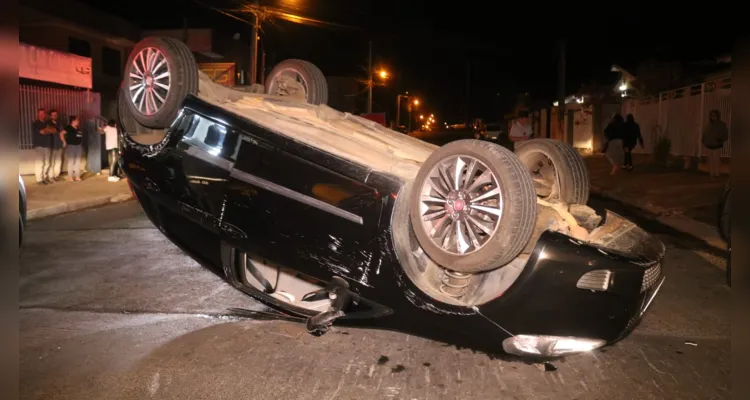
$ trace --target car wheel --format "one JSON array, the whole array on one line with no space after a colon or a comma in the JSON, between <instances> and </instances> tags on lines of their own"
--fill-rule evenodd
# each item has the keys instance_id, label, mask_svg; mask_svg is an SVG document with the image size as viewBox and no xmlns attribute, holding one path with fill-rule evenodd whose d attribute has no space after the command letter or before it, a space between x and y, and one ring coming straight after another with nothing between
<instances>
[{"instance_id":1,"label":"car wheel","mask_svg":"<svg viewBox=\"0 0 750 400\"><path fill-rule=\"evenodd\" d=\"M326 104L328 99L328 89L325 77L319 68L313 64L307 61L295 59L290 59L282 62L275 66L271 71L267 79L267 94L272 95L294 97L311 104Z\"/></svg>"},{"instance_id":2,"label":"car wheel","mask_svg":"<svg viewBox=\"0 0 750 400\"><path fill-rule=\"evenodd\" d=\"M123 85L125 104L126 108L137 123L147 128L160 129L168 127L178 114L182 102L188 95L198 93L198 68L194 57L188 47L183 43L175 39L162 37L148 37L137 44L131 53L126 64Z\"/></svg>"},{"instance_id":3,"label":"car wheel","mask_svg":"<svg viewBox=\"0 0 750 400\"><path fill-rule=\"evenodd\" d=\"M467 273L490 270L506 264L514 259L530 240L536 219L536 199L532 181L524 166L510 151L492 143L473 140L460 140L445 145L431 154L421 167L415 179L410 201L410 220L417 240L427 255L440 265L455 271Z\"/></svg>"},{"instance_id":4,"label":"car wheel","mask_svg":"<svg viewBox=\"0 0 750 400\"><path fill-rule=\"evenodd\" d=\"M566 204L587 204L589 197L589 180L587 168L582 158L573 147L560 141L548 139L531 139L518 146L515 153L531 174L537 195L546 200L558 200Z\"/></svg>"}]
</instances>

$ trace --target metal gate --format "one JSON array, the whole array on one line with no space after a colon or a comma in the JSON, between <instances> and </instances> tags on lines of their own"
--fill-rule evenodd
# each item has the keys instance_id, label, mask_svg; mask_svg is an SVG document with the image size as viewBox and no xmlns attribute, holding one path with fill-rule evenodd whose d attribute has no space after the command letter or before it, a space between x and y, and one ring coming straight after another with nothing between
<instances>
[{"instance_id":1,"label":"metal gate","mask_svg":"<svg viewBox=\"0 0 750 400\"><path fill-rule=\"evenodd\" d=\"M58 111L60 121L67 122L70 115L76 115L85 120L98 117L100 113L100 94L88 91L65 89L49 88L31 85L19 85L19 107L20 117L19 130L19 150L32 149L32 131L31 126L36 117L37 110L41 108L47 110L54 109Z\"/></svg>"}]
</instances>

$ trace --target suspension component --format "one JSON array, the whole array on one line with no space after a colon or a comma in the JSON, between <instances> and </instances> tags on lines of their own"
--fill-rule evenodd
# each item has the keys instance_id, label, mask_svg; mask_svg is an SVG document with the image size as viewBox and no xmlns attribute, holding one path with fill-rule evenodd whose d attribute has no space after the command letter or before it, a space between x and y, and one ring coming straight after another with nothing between
<instances>
[{"instance_id":1,"label":"suspension component","mask_svg":"<svg viewBox=\"0 0 750 400\"><path fill-rule=\"evenodd\" d=\"M443 272L442 283L439 288L440 292L454 298L459 298L466 294L471 278L473 274L469 273L463 273L446 269L444 269Z\"/></svg>"}]
</instances>

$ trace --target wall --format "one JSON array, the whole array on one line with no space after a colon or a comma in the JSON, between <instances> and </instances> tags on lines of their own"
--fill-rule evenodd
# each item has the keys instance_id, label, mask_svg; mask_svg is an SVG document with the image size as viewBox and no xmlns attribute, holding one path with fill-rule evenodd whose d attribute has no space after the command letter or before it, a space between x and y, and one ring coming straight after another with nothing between
<instances>
[{"instance_id":1,"label":"wall","mask_svg":"<svg viewBox=\"0 0 750 400\"><path fill-rule=\"evenodd\" d=\"M139 37L139 28L120 18L99 11L73 1L61 0L29 0L19 7L19 41L37 46L70 53L69 42L70 38L88 41L91 53L88 57L92 58L92 71L93 91L101 93L101 114L107 118L116 116L116 94L122 78L122 71L130 51ZM105 46L119 52L120 56L120 74L110 74L104 72L102 51Z\"/></svg>"},{"instance_id":2,"label":"wall","mask_svg":"<svg viewBox=\"0 0 750 400\"><path fill-rule=\"evenodd\" d=\"M636 148L636 152L650 154L659 136L667 136L671 141L671 154L679 156L703 156L705 151L701 143L701 134L703 126L707 123L710 111L714 109L719 110L722 119L730 129L730 139L722 150L722 157L729 158L731 154L731 77L704 83L661 93L655 96L626 100L623 104L621 110L623 116L631 112L640 126L645 145L644 149Z\"/></svg>"}]
</instances>

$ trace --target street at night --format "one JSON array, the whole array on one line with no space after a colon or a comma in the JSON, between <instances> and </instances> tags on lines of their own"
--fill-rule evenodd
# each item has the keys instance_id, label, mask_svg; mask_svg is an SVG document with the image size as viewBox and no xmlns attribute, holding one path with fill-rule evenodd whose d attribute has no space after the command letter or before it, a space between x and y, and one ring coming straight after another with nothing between
<instances>
[{"instance_id":1,"label":"street at night","mask_svg":"<svg viewBox=\"0 0 750 400\"><path fill-rule=\"evenodd\" d=\"M18 194L16 207L14 159L7 167L3 200L19 218L11 218L2 244L18 254L18 331L8 341L17 371L8 392L24 400L137 399L368 400L372 399L671 400L738 399L738 341L742 272L732 271L732 218L744 221L742 208L732 214L735 159L747 130L742 125L744 70L738 32L715 3L716 18L698 18L691 7L654 8L510 4L493 13L488 4L452 4L358 0L128 0L128 5L98 0L26 0L19 5L17 29L0 48L15 87L10 150L18 154ZM668 20L680 28L661 29Z\"/></svg>"},{"instance_id":2,"label":"street at night","mask_svg":"<svg viewBox=\"0 0 750 400\"><path fill-rule=\"evenodd\" d=\"M554 361L547 366L497 358L402 333L338 326L322 337L309 336L303 324L266 318L243 319L227 316L230 306L262 311L267 309L236 290L171 244L146 218L137 202L129 202L36 221L30 225L20 263L20 392L23 399L238 398L267 399L440 399L729 399L730 317L730 290L725 283L722 257L699 255L670 234L657 234L668 248L664 263L665 285L641 324L629 337L611 347ZM596 207L607 205L592 199Z\"/></svg>"}]
</instances>

